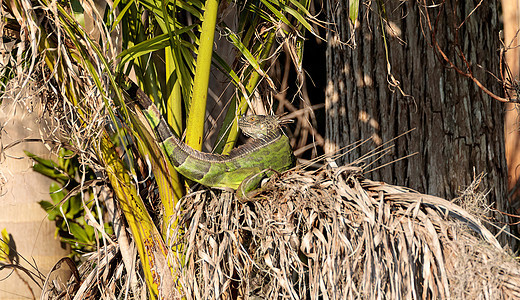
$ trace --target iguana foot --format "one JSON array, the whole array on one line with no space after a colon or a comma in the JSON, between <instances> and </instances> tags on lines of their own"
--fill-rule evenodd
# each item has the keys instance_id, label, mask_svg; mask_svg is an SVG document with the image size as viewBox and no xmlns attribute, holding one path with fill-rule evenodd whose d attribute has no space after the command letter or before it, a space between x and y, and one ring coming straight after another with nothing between
<instances>
[{"instance_id":1,"label":"iguana foot","mask_svg":"<svg viewBox=\"0 0 520 300\"><path fill-rule=\"evenodd\" d=\"M245 179L239 186L236 192L237 199L242 203L250 201L256 196L269 188L271 185L262 186L258 188L255 188L260 185L262 180L270 178L272 175L272 173L279 175L282 174L275 170L269 168L259 173L250 176ZM271 174L266 175L267 171Z\"/></svg>"}]
</instances>

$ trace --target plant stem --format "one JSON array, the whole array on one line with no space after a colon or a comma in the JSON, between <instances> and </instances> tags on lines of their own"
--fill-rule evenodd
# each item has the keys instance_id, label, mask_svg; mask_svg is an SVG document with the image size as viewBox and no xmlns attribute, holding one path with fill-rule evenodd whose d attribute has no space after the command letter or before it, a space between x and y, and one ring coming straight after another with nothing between
<instances>
[{"instance_id":1,"label":"plant stem","mask_svg":"<svg viewBox=\"0 0 520 300\"><path fill-rule=\"evenodd\" d=\"M211 62L213 47L214 35L219 4L218 0L207 0L205 6L204 19L202 26L196 66L196 69L193 86L193 96L190 104L189 115L187 122L186 144L199 151L202 149L202 139L204 127L208 87L209 81Z\"/></svg>"}]
</instances>

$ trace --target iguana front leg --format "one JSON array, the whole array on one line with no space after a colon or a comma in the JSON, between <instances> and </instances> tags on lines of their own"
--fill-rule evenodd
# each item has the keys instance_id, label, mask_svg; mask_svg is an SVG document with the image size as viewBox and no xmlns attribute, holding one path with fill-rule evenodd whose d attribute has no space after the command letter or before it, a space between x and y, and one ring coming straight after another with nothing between
<instances>
[{"instance_id":1,"label":"iguana front leg","mask_svg":"<svg viewBox=\"0 0 520 300\"><path fill-rule=\"evenodd\" d=\"M246 177L238 186L236 190L236 195L239 200L247 198L247 194L253 190L258 187L262 179L266 177L265 171L255 167L249 168L243 168L239 170L245 174L251 174Z\"/></svg>"},{"instance_id":2,"label":"iguana front leg","mask_svg":"<svg viewBox=\"0 0 520 300\"><path fill-rule=\"evenodd\" d=\"M263 179L269 177L274 173L279 174L276 170L270 169L266 169L254 173L254 174L249 176L245 178L239 186L236 191L236 196L240 202L247 202L250 198L263 191L264 189L263 187L259 187Z\"/></svg>"}]
</instances>

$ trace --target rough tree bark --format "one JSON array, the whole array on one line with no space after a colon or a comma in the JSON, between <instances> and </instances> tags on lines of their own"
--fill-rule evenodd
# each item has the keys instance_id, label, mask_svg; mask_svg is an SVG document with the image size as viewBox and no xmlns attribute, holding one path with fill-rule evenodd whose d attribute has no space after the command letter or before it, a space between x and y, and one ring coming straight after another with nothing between
<instances>
[{"instance_id":1,"label":"rough tree bark","mask_svg":"<svg viewBox=\"0 0 520 300\"><path fill-rule=\"evenodd\" d=\"M479 1L448 1L436 3L419 1L384 1L387 19L380 19L377 1L362 2L355 32L355 48L345 45L352 33L348 20L348 1L330 1L327 10L327 19L334 22L328 35L326 108L327 114L326 153L332 153L344 146L363 139L372 138L372 143L363 145L344 157L342 163L353 161L374 148L376 144L387 141L411 129L416 130L395 141L395 149L367 170L417 152L415 156L395 162L366 175L389 183L407 186L422 192L451 199L471 183L475 176L482 172L487 174L481 184L481 191L489 191L488 201L501 211L507 211L507 170L505 157L503 127L504 105L485 94L470 80L445 67L446 63L435 53L425 14L427 5L432 27L438 15L436 39L441 48L452 61L465 72L466 66L457 53L456 44L470 63L473 74L492 92L501 93L501 85L488 72L499 74L499 26L496 0L482 2L475 11ZM383 22L388 48L388 62L381 28ZM400 83L398 87L393 84L392 77Z\"/></svg>"}]
</instances>

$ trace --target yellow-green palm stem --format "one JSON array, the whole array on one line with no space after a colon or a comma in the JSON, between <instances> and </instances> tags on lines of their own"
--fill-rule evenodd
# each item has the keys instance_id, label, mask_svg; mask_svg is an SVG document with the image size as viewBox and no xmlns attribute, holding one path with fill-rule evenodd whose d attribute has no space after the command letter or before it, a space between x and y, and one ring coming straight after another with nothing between
<instances>
[{"instance_id":1,"label":"yellow-green palm stem","mask_svg":"<svg viewBox=\"0 0 520 300\"><path fill-rule=\"evenodd\" d=\"M139 119L132 115L132 122L136 131L134 135L138 137L137 144L141 156L149 160L158 188L159 196L164 208L162 234L164 239L168 245L173 244L168 240L175 234L175 230L182 230L177 227L177 219L173 220L175 213L175 207L178 201L183 195L184 190L180 181L177 173L167 158L163 156L153 137L149 133L145 126ZM176 235L180 236L181 234Z\"/></svg>"},{"instance_id":2,"label":"yellow-green palm stem","mask_svg":"<svg viewBox=\"0 0 520 300\"><path fill-rule=\"evenodd\" d=\"M167 258L167 249L160 235L147 211L145 206L137 191L135 185L113 147L107 133L103 132L99 148L99 155L102 159L107 175L119 204L124 214L136 243L141 260L149 292L152 299L159 298L168 299L164 297L171 296L174 288L174 282L172 272L172 267Z\"/></svg>"},{"instance_id":3,"label":"yellow-green palm stem","mask_svg":"<svg viewBox=\"0 0 520 300\"><path fill-rule=\"evenodd\" d=\"M202 149L202 140L204 127L208 87L209 81L211 62L213 47L214 35L219 4L218 0L207 0L205 4L204 18L202 24L201 35L199 40L200 44L198 51L195 76L193 86L193 95L191 101L187 123L186 144L199 151Z\"/></svg>"},{"instance_id":4,"label":"yellow-green palm stem","mask_svg":"<svg viewBox=\"0 0 520 300\"><path fill-rule=\"evenodd\" d=\"M238 118L234 117L233 122L230 129L223 147L222 154L227 154L233 149L235 144L238 137L238 126L237 122ZM258 59L262 68L265 66L265 58L267 58L271 51L272 46L274 42L275 32L270 32L264 49L260 54ZM245 87L248 95L252 95L261 77L259 73L253 70L252 70L248 81ZM227 113L234 115L235 113L239 115L245 114L247 110L248 106L247 100L244 96L240 96L240 103L236 112L233 110L231 106ZM236 102L236 97L232 100ZM236 103L232 103L235 105L236 107ZM225 126L222 127L224 130Z\"/></svg>"},{"instance_id":5,"label":"yellow-green palm stem","mask_svg":"<svg viewBox=\"0 0 520 300\"><path fill-rule=\"evenodd\" d=\"M176 77L175 69L174 60L171 47L167 47L165 50L165 57L166 79L166 84L169 94L165 104L166 109L167 123L171 126L175 133L179 135L181 134L182 118L182 108L181 89L180 80ZM174 82L170 83L174 77L175 78Z\"/></svg>"}]
</instances>

